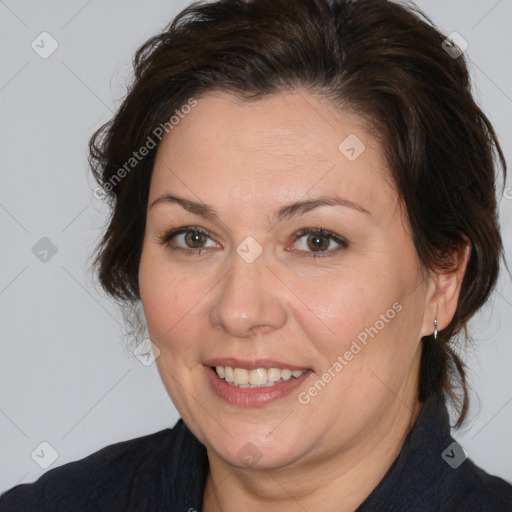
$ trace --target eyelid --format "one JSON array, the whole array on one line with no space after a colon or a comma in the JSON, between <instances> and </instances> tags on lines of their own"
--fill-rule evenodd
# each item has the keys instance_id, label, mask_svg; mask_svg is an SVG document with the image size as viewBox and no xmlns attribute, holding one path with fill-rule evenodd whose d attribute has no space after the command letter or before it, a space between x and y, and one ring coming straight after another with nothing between
<instances>
[{"instance_id":1,"label":"eyelid","mask_svg":"<svg viewBox=\"0 0 512 512\"><path fill-rule=\"evenodd\" d=\"M212 248L210 247L188 248L177 246L171 244L172 239L187 232L192 231L197 232L211 239L211 233L203 228L196 226L184 226L177 228L172 228L166 231L161 235L157 235L157 242L174 253L180 253L189 256L198 256L209 253Z\"/></svg>"},{"instance_id":2,"label":"eyelid","mask_svg":"<svg viewBox=\"0 0 512 512\"><path fill-rule=\"evenodd\" d=\"M337 254L339 251L348 248L349 243L346 239L339 235L320 226L317 228L303 228L297 231L293 236L294 242L306 235L317 235L325 237L333 241L340 246L337 248L325 251L300 251L292 250L292 252L298 252L303 253L302 256L308 258L328 257Z\"/></svg>"},{"instance_id":3,"label":"eyelid","mask_svg":"<svg viewBox=\"0 0 512 512\"><path fill-rule=\"evenodd\" d=\"M195 231L207 236L210 238L211 232L200 227L190 225L192 226L184 226L177 228L172 228L166 231L161 235L157 237L160 243L166 243L176 236L185 233L189 231Z\"/></svg>"},{"instance_id":4,"label":"eyelid","mask_svg":"<svg viewBox=\"0 0 512 512\"><path fill-rule=\"evenodd\" d=\"M301 237L307 234L315 234L323 236L330 238L334 240L341 245L348 245L348 241L339 235L331 231L327 230L322 227L316 228L303 228L297 231L295 234L296 239Z\"/></svg>"}]
</instances>

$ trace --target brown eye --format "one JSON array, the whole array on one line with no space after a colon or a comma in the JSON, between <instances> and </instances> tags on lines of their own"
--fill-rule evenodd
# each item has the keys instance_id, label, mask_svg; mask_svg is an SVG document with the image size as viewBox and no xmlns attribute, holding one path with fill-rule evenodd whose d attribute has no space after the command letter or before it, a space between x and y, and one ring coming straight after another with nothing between
<instances>
[{"instance_id":1,"label":"brown eye","mask_svg":"<svg viewBox=\"0 0 512 512\"><path fill-rule=\"evenodd\" d=\"M185 233L184 240L187 246L191 248L199 248L203 247L207 237L202 233L198 231L193 230L189 230Z\"/></svg>"},{"instance_id":2,"label":"brown eye","mask_svg":"<svg viewBox=\"0 0 512 512\"><path fill-rule=\"evenodd\" d=\"M159 237L160 243L166 246L169 250L190 255L200 255L206 253L206 249L220 248L210 237L208 232L196 227L183 227L172 230Z\"/></svg>"},{"instance_id":3,"label":"brown eye","mask_svg":"<svg viewBox=\"0 0 512 512\"><path fill-rule=\"evenodd\" d=\"M313 251L324 251L329 248L330 241L327 236L319 235L309 235L307 239L307 244L309 248Z\"/></svg>"},{"instance_id":4,"label":"brown eye","mask_svg":"<svg viewBox=\"0 0 512 512\"><path fill-rule=\"evenodd\" d=\"M310 228L308 229L303 229L295 235L296 242L295 243L296 247L293 250L303 254L305 256L330 256L339 251L348 247L348 242L339 236L331 232L324 230L321 228Z\"/></svg>"}]
</instances>

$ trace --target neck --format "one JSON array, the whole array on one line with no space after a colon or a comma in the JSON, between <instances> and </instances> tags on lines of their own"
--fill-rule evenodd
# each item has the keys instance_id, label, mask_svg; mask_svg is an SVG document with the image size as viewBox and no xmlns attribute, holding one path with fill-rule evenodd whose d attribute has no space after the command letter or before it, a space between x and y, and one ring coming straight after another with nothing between
<instances>
[{"instance_id":1,"label":"neck","mask_svg":"<svg viewBox=\"0 0 512 512\"><path fill-rule=\"evenodd\" d=\"M257 510L257 507L273 510L278 508L280 512L297 511L299 506L306 510L318 510L318 504L322 503L322 511L353 512L362 503L382 479L400 452L406 437L418 417L421 407L416 397L412 397L405 403L396 400L394 409L380 424L378 429L373 429L371 433L351 448L319 461L301 461L284 468L268 470L251 470L235 468L209 451L210 470L207 478L203 503L203 512L227 512L243 510Z\"/></svg>"}]
</instances>

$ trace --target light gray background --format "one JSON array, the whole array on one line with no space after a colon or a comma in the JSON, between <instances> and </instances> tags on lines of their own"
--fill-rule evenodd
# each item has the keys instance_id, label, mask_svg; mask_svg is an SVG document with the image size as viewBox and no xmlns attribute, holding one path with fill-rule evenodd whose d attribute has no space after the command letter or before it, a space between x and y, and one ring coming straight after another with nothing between
<instances>
[{"instance_id":1,"label":"light gray background","mask_svg":"<svg viewBox=\"0 0 512 512\"><path fill-rule=\"evenodd\" d=\"M0 0L0 124L1 158L0 221L2 233L0 283L1 339L0 364L0 492L14 485L35 480L44 472L30 456L43 440L53 445L59 456L50 468L84 457L106 445L151 433L172 425L179 418L160 381L154 364L146 368L128 352L121 337L123 331L117 307L104 297L89 271L91 248L100 235L108 210L91 192L95 185L87 170L86 144L93 131L112 116L131 77L131 57L140 44L167 24L189 1L81 0L56 1ZM471 325L474 345L467 356L471 369L470 381L480 400L473 399L470 428L453 433L474 460L490 472L512 480L512 389L511 364L512 292L510 277L504 273L492 301ZM501 138L508 159L511 148L512 92L510 63L512 0L425 0L418 3L446 33L458 31L467 41L475 94ZM500 204L504 241L509 259L512 252L512 186ZM42 59L30 46L43 30L49 32L60 46L48 59ZM44 236L56 245L58 252L45 264L35 257L31 248Z\"/></svg>"}]
</instances>

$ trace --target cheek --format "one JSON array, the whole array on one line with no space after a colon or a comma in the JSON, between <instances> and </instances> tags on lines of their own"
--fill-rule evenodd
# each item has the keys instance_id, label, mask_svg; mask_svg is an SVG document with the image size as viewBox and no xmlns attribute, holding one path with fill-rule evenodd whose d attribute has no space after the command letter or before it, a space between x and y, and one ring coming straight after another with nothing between
<instances>
[{"instance_id":1,"label":"cheek","mask_svg":"<svg viewBox=\"0 0 512 512\"><path fill-rule=\"evenodd\" d=\"M369 264L350 264L350 271L344 269L316 282L315 286L299 281L295 283L298 297L307 297L305 301L308 308L301 307L295 311L295 316L300 319L301 327L320 355L325 369L331 367L341 355L349 363L355 375L361 371L367 372L369 367L384 370L388 374L396 367L412 357L417 344L422 312L420 277L413 258L403 257L401 265L393 265L384 258Z\"/></svg>"},{"instance_id":2,"label":"cheek","mask_svg":"<svg viewBox=\"0 0 512 512\"><path fill-rule=\"evenodd\" d=\"M146 289L144 293L141 288L141 295L149 333L152 341L165 350L173 348L179 339L184 337L194 319L200 305L193 291L186 281L181 279L171 280L155 279L153 287ZM187 290L182 292L179 290Z\"/></svg>"},{"instance_id":3,"label":"cheek","mask_svg":"<svg viewBox=\"0 0 512 512\"><path fill-rule=\"evenodd\" d=\"M139 271L139 280L140 294L150 337L162 350L170 349L178 331L183 328L195 313L194 305L199 306L200 297L196 292L197 287L194 279L188 279L177 271L171 271L169 265L157 250L149 248L142 253Z\"/></svg>"},{"instance_id":4,"label":"cheek","mask_svg":"<svg viewBox=\"0 0 512 512\"><path fill-rule=\"evenodd\" d=\"M325 346L330 346L337 350L341 350L366 327L378 320L381 313L385 313L397 299L397 295L381 275L376 277L365 269L360 267L351 266L349 271L342 269L314 282L296 282L294 288L306 307L301 307L301 315L304 329L310 332L311 339L324 340Z\"/></svg>"}]
</instances>

